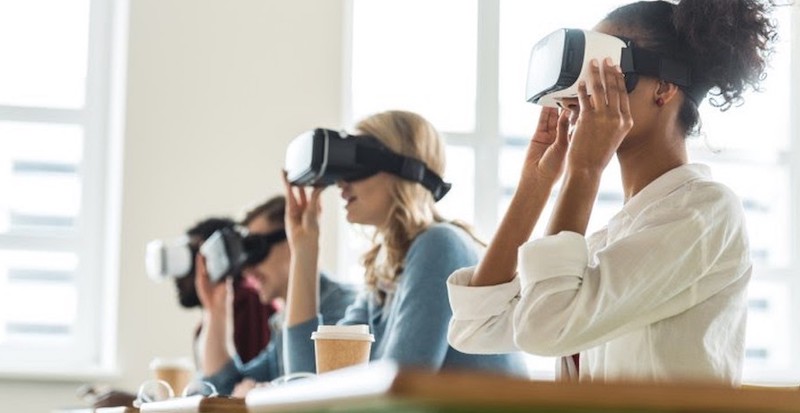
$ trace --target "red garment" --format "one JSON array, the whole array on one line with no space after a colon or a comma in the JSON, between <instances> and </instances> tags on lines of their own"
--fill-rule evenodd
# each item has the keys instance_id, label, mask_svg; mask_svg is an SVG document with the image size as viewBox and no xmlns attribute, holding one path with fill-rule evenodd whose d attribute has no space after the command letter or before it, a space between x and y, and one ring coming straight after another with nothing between
<instances>
[{"instance_id":1,"label":"red garment","mask_svg":"<svg viewBox=\"0 0 800 413\"><path fill-rule=\"evenodd\" d=\"M241 360L245 363L260 353L269 343L270 337L269 318L277 311L272 304L262 304L257 291L243 283L235 283L234 290L233 310L234 314L234 345Z\"/></svg>"},{"instance_id":2,"label":"red garment","mask_svg":"<svg viewBox=\"0 0 800 413\"><path fill-rule=\"evenodd\" d=\"M241 282L236 282L233 287L234 295L233 303L234 321L233 337L235 348L242 362L245 363L256 357L259 353L267 347L270 337L269 319L278 310L271 304L262 304L257 291L253 288ZM199 337L202 324L196 329L195 340Z\"/></svg>"}]
</instances>

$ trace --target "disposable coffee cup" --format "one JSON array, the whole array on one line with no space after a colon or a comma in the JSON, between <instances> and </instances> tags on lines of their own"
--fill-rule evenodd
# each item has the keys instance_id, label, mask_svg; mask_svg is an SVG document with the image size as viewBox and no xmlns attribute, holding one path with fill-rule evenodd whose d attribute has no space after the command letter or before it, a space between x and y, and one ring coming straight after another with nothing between
<instances>
[{"instance_id":1,"label":"disposable coffee cup","mask_svg":"<svg viewBox=\"0 0 800 413\"><path fill-rule=\"evenodd\" d=\"M312 333L311 339L315 342L316 369L318 374L355 365L368 363L372 342L374 342L374 336L370 334L368 325L351 325L347 326L327 325L320 325L316 332Z\"/></svg>"},{"instance_id":2,"label":"disposable coffee cup","mask_svg":"<svg viewBox=\"0 0 800 413\"><path fill-rule=\"evenodd\" d=\"M162 357L156 357L151 362L149 367L156 379L161 380L169 384L175 394L180 394L191 381L194 374L194 367L192 361L187 357L168 358Z\"/></svg>"}]
</instances>

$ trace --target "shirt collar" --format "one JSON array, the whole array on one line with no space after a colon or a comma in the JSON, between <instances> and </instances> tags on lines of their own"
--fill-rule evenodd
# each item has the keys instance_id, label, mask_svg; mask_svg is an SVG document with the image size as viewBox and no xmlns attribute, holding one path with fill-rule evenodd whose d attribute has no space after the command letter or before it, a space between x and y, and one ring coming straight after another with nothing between
<instances>
[{"instance_id":1,"label":"shirt collar","mask_svg":"<svg viewBox=\"0 0 800 413\"><path fill-rule=\"evenodd\" d=\"M638 216L639 213L651 203L665 197L680 187L690 182L701 179L710 180L711 176L710 167L700 164L685 164L670 170L657 178L649 184L627 202L622 210L628 215L633 217Z\"/></svg>"}]
</instances>

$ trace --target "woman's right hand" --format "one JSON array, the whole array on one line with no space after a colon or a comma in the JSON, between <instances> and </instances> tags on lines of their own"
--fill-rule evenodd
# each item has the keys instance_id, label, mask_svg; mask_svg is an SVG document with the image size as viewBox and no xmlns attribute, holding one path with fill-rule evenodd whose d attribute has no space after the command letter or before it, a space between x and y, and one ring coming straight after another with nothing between
<instances>
[{"instance_id":1,"label":"woman's right hand","mask_svg":"<svg viewBox=\"0 0 800 413\"><path fill-rule=\"evenodd\" d=\"M325 188L315 187L308 194L307 188L293 186L289 183L285 172L283 172L283 179L286 195L285 227L289 243L294 253L305 251L309 248L317 248L320 234L319 223L319 218L321 214L321 204L320 195Z\"/></svg>"},{"instance_id":2,"label":"woman's right hand","mask_svg":"<svg viewBox=\"0 0 800 413\"><path fill-rule=\"evenodd\" d=\"M233 342L233 330L230 326L229 314L232 314L233 303L232 278L227 277L224 282L212 283L208 274L205 263L205 258L201 254L197 254L195 266L195 285L198 297L203 307L204 314L201 333L202 346L200 345L203 374L207 376L215 374L224 367L235 353L235 346Z\"/></svg>"},{"instance_id":3,"label":"woman's right hand","mask_svg":"<svg viewBox=\"0 0 800 413\"><path fill-rule=\"evenodd\" d=\"M559 114L558 108L544 107L541 112L536 130L531 139L523 166L520 187L529 187L523 183L533 182L551 185L558 180L563 172L568 145L569 110L564 110Z\"/></svg>"},{"instance_id":4,"label":"woman's right hand","mask_svg":"<svg viewBox=\"0 0 800 413\"><path fill-rule=\"evenodd\" d=\"M225 315L227 309L228 293L228 287L227 282L212 283L209 277L205 264L205 257L201 254L197 254L195 266L195 288L199 299L204 309L213 315Z\"/></svg>"}]
</instances>

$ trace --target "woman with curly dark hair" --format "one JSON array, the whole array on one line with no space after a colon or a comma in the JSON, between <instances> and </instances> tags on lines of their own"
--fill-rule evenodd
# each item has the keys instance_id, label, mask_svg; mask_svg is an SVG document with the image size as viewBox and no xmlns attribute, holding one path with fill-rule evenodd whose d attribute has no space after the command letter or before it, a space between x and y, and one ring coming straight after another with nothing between
<instances>
[{"instance_id":1,"label":"woman with curly dark hair","mask_svg":"<svg viewBox=\"0 0 800 413\"><path fill-rule=\"evenodd\" d=\"M595 27L595 31L631 40L635 46L690 69L692 81L679 85L658 77L641 74L631 91L622 70L608 59L591 61L588 81L578 83L578 98L564 98L559 105L564 109L544 108L529 147L520 182L510 206L486 254L477 267L457 271L447 280L453 315L449 333L450 344L463 352L492 353L521 350L538 355L561 356L558 374L563 379L587 381L624 380L665 381L706 380L736 384L741 381L746 319L746 291L752 268L741 202L730 189L712 180L707 166L689 163L685 140L699 125L698 107L710 92L709 103L724 110L742 102L742 92L759 85L776 31L768 16L770 5L753 0L684 0L680 2L644 1L617 8ZM620 164L625 205L598 233L585 235L602 174L615 154ZM527 242L553 187L560 178L561 186L545 237Z\"/></svg>"}]
</instances>

